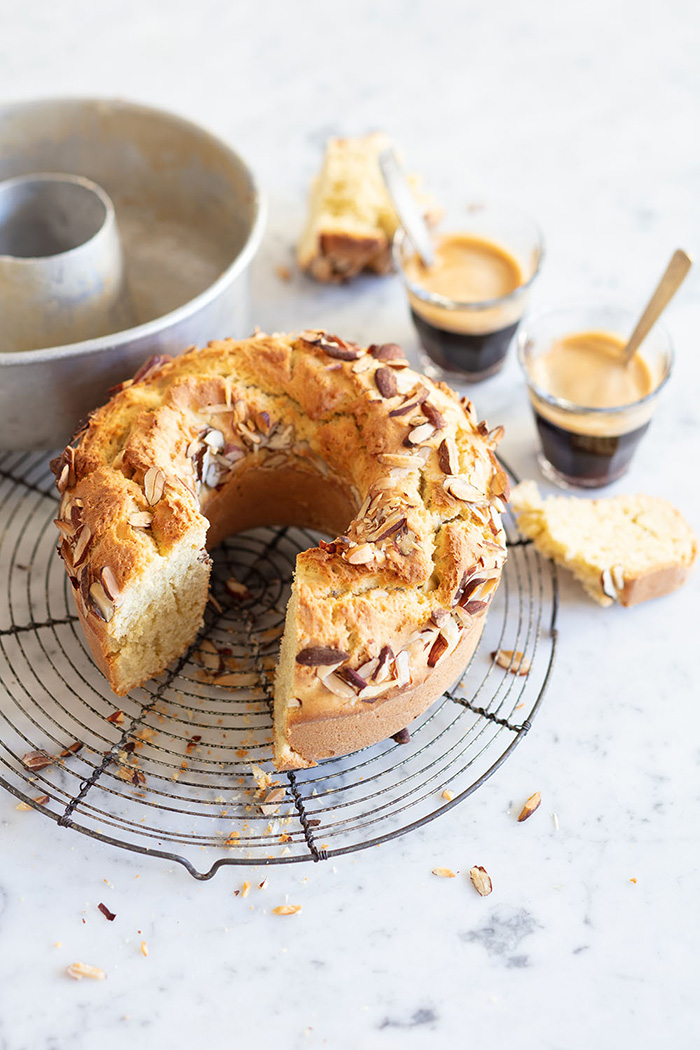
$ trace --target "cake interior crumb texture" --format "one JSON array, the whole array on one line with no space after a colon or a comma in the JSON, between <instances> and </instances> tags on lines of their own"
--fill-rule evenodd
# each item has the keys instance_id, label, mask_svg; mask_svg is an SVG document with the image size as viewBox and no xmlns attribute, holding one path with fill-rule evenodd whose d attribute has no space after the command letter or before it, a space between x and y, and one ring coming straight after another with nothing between
<instances>
[{"instance_id":1,"label":"cake interior crumb texture","mask_svg":"<svg viewBox=\"0 0 700 1050\"><path fill-rule=\"evenodd\" d=\"M513 490L513 505L521 532L534 541L538 550L574 573L590 595L602 604L611 604L614 599L604 589L603 574L611 570L619 579L617 587L621 604L633 604L675 589L684 581L696 555L698 541L680 513L672 504L658 497L641 494L592 499L581 497L554 496L543 499L533 481L522 483Z\"/></svg>"}]
</instances>

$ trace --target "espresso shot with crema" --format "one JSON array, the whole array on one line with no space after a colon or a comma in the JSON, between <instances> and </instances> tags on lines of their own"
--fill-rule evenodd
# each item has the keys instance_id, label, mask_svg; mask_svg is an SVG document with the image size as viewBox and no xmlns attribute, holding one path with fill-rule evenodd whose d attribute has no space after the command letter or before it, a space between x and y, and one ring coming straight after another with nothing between
<instances>
[{"instance_id":1,"label":"espresso shot with crema","mask_svg":"<svg viewBox=\"0 0 700 1050\"><path fill-rule=\"evenodd\" d=\"M394 245L395 264L404 281L412 319L423 351L423 365L428 374L456 382L477 382L497 373L501 369L527 304L527 294L541 265L543 250L541 234L531 219L514 210L485 204L468 206L461 215L451 216L433 235L434 260L426 266L400 231Z\"/></svg>"},{"instance_id":2,"label":"espresso shot with crema","mask_svg":"<svg viewBox=\"0 0 700 1050\"><path fill-rule=\"evenodd\" d=\"M640 441L650 424L659 392L670 375L673 355L667 333L656 324L640 349L628 362L625 356L626 332L634 318L633 312L612 306L591 305L543 311L530 317L518 335L518 356L527 380L529 394L542 451L539 455L540 467L547 478L563 488L599 488L614 482L627 472Z\"/></svg>"}]
</instances>

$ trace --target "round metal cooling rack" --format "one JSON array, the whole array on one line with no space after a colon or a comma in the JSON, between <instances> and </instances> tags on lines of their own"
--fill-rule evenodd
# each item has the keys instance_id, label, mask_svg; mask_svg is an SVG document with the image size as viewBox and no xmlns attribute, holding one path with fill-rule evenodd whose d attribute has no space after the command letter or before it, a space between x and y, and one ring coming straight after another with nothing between
<instances>
[{"instance_id":1,"label":"round metal cooling rack","mask_svg":"<svg viewBox=\"0 0 700 1050\"><path fill-rule=\"evenodd\" d=\"M262 528L233 537L214 553L213 594L202 632L187 652L163 675L119 700L94 665L77 621L66 575L55 553L57 497L44 455L10 453L0 456L0 588L7 596L0 612L0 784L20 800L63 826L131 851L179 862L197 879L209 879L222 865L320 860L371 846L409 831L454 807L488 779L526 734L543 697L552 666L556 644L557 582L555 568L518 537L512 518L506 521L510 548L503 579L494 599L480 644L463 678L410 727L410 742L400 744L393 739L305 771L277 774L272 766L271 676L275 665L296 554L317 542L314 533L298 528ZM521 651L530 663L530 673L519 677L494 663L489 654L495 649ZM233 577L248 589L235 601L224 584Z\"/></svg>"}]
</instances>

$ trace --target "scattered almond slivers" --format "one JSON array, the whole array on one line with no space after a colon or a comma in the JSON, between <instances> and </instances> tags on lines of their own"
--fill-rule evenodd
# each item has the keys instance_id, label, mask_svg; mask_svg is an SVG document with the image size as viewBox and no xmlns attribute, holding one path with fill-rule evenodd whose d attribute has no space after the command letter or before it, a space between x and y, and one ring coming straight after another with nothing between
<instances>
[{"instance_id":1,"label":"scattered almond slivers","mask_svg":"<svg viewBox=\"0 0 700 1050\"><path fill-rule=\"evenodd\" d=\"M529 797L526 802L518 817L518 822L522 822L528 819L539 807L541 803L541 793L538 791Z\"/></svg>"},{"instance_id":2,"label":"scattered almond slivers","mask_svg":"<svg viewBox=\"0 0 700 1050\"><path fill-rule=\"evenodd\" d=\"M432 869L432 873L433 875L445 878L455 878L456 876L454 872L450 868L437 867Z\"/></svg>"},{"instance_id":3,"label":"scattered almond slivers","mask_svg":"<svg viewBox=\"0 0 700 1050\"><path fill-rule=\"evenodd\" d=\"M522 652L509 650L500 649L491 653L492 660L499 666L515 675L523 676L529 673L531 666L529 658Z\"/></svg>"},{"instance_id":4,"label":"scattered almond slivers","mask_svg":"<svg viewBox=\"0 0 700 1050\"><path fill-rule=\"evenodd\" d=\"M452 801L454 796L452 792L448 789L444 789L441 796L445 801Z\"/></svg>"},{"instance_id":5,"label":"scattered almond slivers","mask_svg":"<svg viewBox=\"0 0 700 1050\"><path fill-rule=\"evenodd\" d=\"M148 957L149 951L146 941L142 941L140 945L140 951L144 957Z\"/></svg>"},{"instance_id":6,"label":"scattered almond slivers","mask_svg":"<svg viewBox=\"0 0 700 1050\"><path fill-rule=\"evenodd\" d=\"M273 914L283 916L295 914L301 910L301 905L280 905L271 910Z\"/></svg>"},{"instance_id":7,"label":"scattered almond slivers","mask_svg":"<svg viewBox=\"0 0 700 1050\"><path fill-rule=\"evenodd\" d=\"M485 896L491 893L493 888L492 881L490 877L483 866L473 866L469 873L471 881L477 891L481 896Z\"/></svg>"},{"instance_id":8,"label":"scattered almond slivers","mask_svg":"<svg viewBox=\"0 0 700 1050\"><path fill-rule=\"evenodd\" d=\"M67 966L66 972L68 976L75 980L80 980L84 977L90 978L96 980L102 980L106 979L106 975L105 971L97 967L78 962Z\"/></svg>"}]
</instances>

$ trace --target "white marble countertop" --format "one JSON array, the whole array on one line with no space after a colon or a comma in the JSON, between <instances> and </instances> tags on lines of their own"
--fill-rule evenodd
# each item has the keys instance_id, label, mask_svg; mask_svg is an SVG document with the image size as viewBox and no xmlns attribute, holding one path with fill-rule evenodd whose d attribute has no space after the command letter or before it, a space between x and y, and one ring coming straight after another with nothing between
<instances>
[{"instance_id":1,"label":"white marble countertop","mask_svg":"<svg viewBox=\"0 0 700 1050\"><path fill-rule=\"evenodd\" d=\"M87 840L0 796L0 1050L102 1050L161 1047L415 1048L470 1045L566 1050L590 1047L689 1048L700 1045L697 999L698 863L697 601L698 573L680 593L633 609L600 610L561 575L560 652L551 687L529 735L488 783L453 811L399 840L327 863L221 870L210 883L195 883L183 869ZM397 281L366 278L349 287L325 289L297 275L284 284L274 269L291 261L308 185L327 135L384 128L441 200L456 204L477 192L518 201L540 218L549 251L534 299L539 304L590 292L644 299L676 245L700 252L699 18L686 0L669 0L653 14L630 0L590 0L585 4L410 0L263 2L78 3L7 3L0 17L0 98L52 95L120 95L180 111L229 139L253 165L270 199L269 229L254 268L254 319L265 330L324 325L357 340L398 341L414 354L416 342ZM630 475L614 489L667 495L700 530L697 484L700 272L692 275L667 314L678 355L675 373ZM507 426L503 454L522 475L535 476L534 431L515 360L474 393L481 415ZM106 982L69 981L64 967L78 959L106 969ZM480 899L465 875L472 864L484 864L494 879L493 895ZM525 825L513 816L536 789L543 806ZM285 900L303 907L288 919L271 914ZM435 865L460 872L455 880L434 877ZM96 908L102 900L118 915L110 924ZM245 879L254 887L246 898L234 895Z\"/></svg>"}]
</instances>

